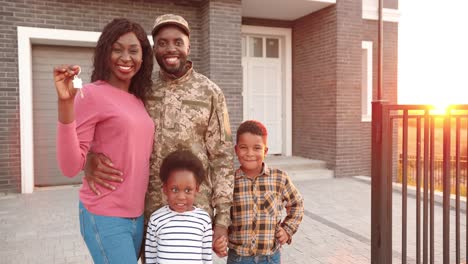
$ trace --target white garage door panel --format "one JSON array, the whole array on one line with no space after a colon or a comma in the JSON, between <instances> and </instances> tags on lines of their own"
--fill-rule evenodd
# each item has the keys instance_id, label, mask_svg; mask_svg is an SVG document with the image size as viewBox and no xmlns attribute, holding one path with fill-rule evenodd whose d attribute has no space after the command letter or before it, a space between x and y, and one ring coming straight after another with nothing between
<instances>
[{"instance_id":1,"label":"white garage door panel","mask_svg":"<svg viewBox=\"0 0 468 264\"><path fill-rule=\"evenodd\" d=\"M56 145L57 103L57 97L53 81L52 71L54 66L64 64L76 64L81 66L82 70L80 76L86 84L89 82L92 69L93 48L83 48L34 45L32 49L33 93L33 108L34 160L34 174L36 186L48 186L81 183L82 174L71 179L63 176L58 168L56 158Z\"/></svg>"}]
</instances>

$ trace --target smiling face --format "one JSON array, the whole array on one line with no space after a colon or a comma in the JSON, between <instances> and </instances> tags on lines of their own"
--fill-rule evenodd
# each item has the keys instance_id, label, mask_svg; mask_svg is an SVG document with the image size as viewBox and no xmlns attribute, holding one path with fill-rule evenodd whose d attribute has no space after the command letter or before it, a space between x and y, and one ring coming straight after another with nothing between
<instances>
[{"instance_id":1,"label":"smiling face","mask_svg":"<svg viewBox=\"0 0 468 264\"><path fill-rule=\"evenodd\" d=\"M195 198L196 193L199 191L199 187L197 184L194 173L188 170L177 170L170 172L167 182L163 186L163 192L167 197L168 205L172 210L180 213L193 210L193 205Z\"/></svg>"},{"instance_id":2,"label":"smiling face","mask_svg":"<svg viewBox=\"0 0 468 264\"><path fill-rule=\"evenodd\" d=\"M135 75L140 69L142 64L142 56L143 54L141 45L135 34L133 32L129 32L119 37L118 40L113 43L112 46L110 58L110 74L108 82L112 85L116 87L124 90L128 90L132 79Z\"/></svg>"},{"instance_id":3,"label":"smiling face","mask_svg":"<svg viewBox=\"0 0 468 264\"><path fill-rule=\"evenodd\" d=\"M237 143L235 147L237 157L243 171L248 177L253 178L259 175L262 169L263 162L268 151L267 147L262 136L253 134L249 132L247 132L239 135L237 139Z\"/></svg>"},{"instance_id":4,"label":"smiling face","mask_svg":"<svg viewBox=\"0 0 468 264\"><path fill-rule=\"evenodd\" d=\"M186 73L186 69L185 66L187 62L187 58L190 52L190 45L188 36L179 28L176 26L169 25L162 28L156 34L153 39L155 43L153 49L156 59L161 68L167 73L180 77Z\"/></svg>"}]
</instances>

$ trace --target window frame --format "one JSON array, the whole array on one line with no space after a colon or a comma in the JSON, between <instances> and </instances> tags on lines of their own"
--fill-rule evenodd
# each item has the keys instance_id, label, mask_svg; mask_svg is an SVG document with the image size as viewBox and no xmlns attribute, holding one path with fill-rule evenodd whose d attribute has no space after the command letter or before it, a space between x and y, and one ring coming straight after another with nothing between
<instances>
[{"instance_id":1,"label":"window frame","mask_svg":"<svg viewBox=\"0 0 468 264\"><path fill-rule=\"evenodd\" d=\"M366 78L365 80L361 80L361 120L363 122L368 122L372 121L372 110L373 88L373 41L362 41L362 51L366 52L366 58L367 58L366 62L362 62L361 70L363 71L361 76ZM363 102L363 100L367 100L365 104ZM362 107L364 104L366 107ZM364 70L364 65L366 66ZM364 95L364 90L366 92Z\"/></svg>"}]
</instances>

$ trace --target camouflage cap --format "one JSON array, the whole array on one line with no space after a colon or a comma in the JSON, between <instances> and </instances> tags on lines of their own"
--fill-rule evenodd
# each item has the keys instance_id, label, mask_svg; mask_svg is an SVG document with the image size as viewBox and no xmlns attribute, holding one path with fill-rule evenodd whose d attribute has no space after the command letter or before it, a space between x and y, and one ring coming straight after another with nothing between
<instances>
[{"instance_id":1,"label":"camouflage cap","mask_svg":"<svg viewBox=\"0 0 468 264\"><path fill-rule=\"evenodd\" d=\"M166 25L173 25L177 26L183 30L187 35L188 36L190 35L190 31L188 23L184 18L178 15L170 14L163 14L165 15L158 16L155 21L152 31L152 36L153 36L157 33L160 28Z\"/></svg>"}]
</instances>

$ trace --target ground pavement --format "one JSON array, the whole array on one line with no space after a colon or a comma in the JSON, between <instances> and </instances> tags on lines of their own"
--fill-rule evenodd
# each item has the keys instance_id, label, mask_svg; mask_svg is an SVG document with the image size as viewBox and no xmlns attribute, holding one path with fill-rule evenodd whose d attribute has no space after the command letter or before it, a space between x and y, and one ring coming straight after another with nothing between
<instances>
[{"instance_id":1,"label":"ground pavement","mask_svg":"<svg viewBox=\"0 0 468 264\"><path fill-rule=\"evenodd\" d=\"M370 232L371 228L370 213L370 205L371 193L370 182L352 178L325 178L321 179L298 179L295 183L304 196L305 202L305 214L301 227L293 238L293 244L282 247L282 263L302 263L306 264L323 263L333 263L348 264L355 263L370 263ZM77 213L78 199L78 186L73 186L40 189L31 194L12 194L0 196L0 263L93 263L80 236ZM399 230L399 221L400 214L396 211L394 219L394 263L401 263L398 238ZM393 202L395 207L401 206L401 196L396 190ZM414 199L410 197L408 201L408 211L414 210ZM414 263L414 252L409 250L408 263ZM408 237L414 237L414 231L413 226L409 224ZM225 259L216 259L214 263L225 263ZM409 213L409 221L414 220L414 215ZM466 224L462 220L462 230L466 230ZM441 252L437 251L436 257L441 258ZM467 246L463 241L462 250ZM436 209L436 215L442 210ZM415 243L409 240L409 244Z\"/></svg>"}]
</instances>

